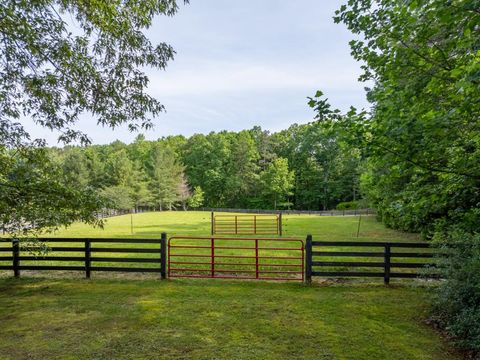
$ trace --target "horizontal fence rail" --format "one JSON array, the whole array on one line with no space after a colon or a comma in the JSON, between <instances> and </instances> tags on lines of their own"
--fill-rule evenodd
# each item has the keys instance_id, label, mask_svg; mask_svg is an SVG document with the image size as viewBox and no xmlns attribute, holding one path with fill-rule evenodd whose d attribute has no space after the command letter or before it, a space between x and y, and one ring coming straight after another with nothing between
<instances>
[{"instance_id":1,"label":"horizontal fence rail","mask_svg":"<svg viewBox=\"0 0 480 360\"><path fill-rule=\"evenodd\" d=\"M274 238L231 238L210 236L212 237L171 237L168 242L168 277L239 279L260 280L283 280L304 281L304 242L300 239L290 238L286 239Z\"/></svg>"},{"instance_id":2,"label":"horizontal fence rail","mask_svg":"<svg viewBox=\"0 0 480 360\"><path fill-rule=\"evenodd\" d=\"M306 281L311 282L312 277L378 277L383 278L385 284L389 284L391 278L416 278L421 277L438 278L438 272L435 272L436 264L432 261L435 255L429 243L370 242L334 241L315 241L308 234L305 247L306 251ZM349 258L354 260L344 260Z\"/></svg>"},{"instance_id":3,"label":"horizontal fence rail","mask_svg":"<svg viewBox=\"0 0 480 360\"><path fill-rule=\"evenodd\" d=\"M270 215L266 214L256 215L247 215L243 214L239 215L214 214L212 211L211 216L211 235L278 235L282 236L282 214L276 214Z\"/></svg>"},{"instance_id":4,"label":"horizontal fence rail","mask_svg":"<svg viewBox=\"0 0 480 360\"><path fill-rule=\"evenodd\" d=\"M84 271L86 278L90 278L92 272L100 271L127 272L140 272L159 273L162 280L166 278L166 234L162 233L160 239L130 239L58 238L44 238L34 239L46 244L61 244L53 246L48 245L48 250L46 254L39 253L39 248L32 245L32 239L0 240L4 244L10 242L12 247L0 246L0 263L11 262L11 265L0 265L0 270L12 270L15 277L19 277L22 270L37 270ZM119 254L142 254L141 257L123 257ZM151 244L151 247L127 247L133 244L137 245L142 244ZM60 253L74 253L74 256L56 255ZM11 256L2 256L6 252L11 252ZM133 266L120 265L127 263L135 264ZM75 246L63 246L66 244L75 244ZM57 263L67 263L69 264L51 265ZM45 261L49 263L44 266Z\"/></svg>"}]
</instances>

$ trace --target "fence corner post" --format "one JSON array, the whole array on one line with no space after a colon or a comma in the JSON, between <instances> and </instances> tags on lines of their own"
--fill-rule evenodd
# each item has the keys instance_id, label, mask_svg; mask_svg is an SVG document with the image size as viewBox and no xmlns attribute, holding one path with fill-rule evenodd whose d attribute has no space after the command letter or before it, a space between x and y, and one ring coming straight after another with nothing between
<instances>
[{"instance_id":1,"label":"fence corner post","mask_svg":"<svg viewBox=\"0 0 480 360\"><path fill-rule=\"evenodd\" d=\"M13 265L14 277L16 277L16 278L20 277L19 260L20 251L19 240L17 239L13 239L12 242L12 247Z\"/></svg>"},{"instance_id":2,"label":"fence corner post","mask_svg":"<svg viewBox=\"0 0 480 360\"><path fill-rule=\"evenodd\" d=\"M391 258L391 248L389 244L386 244L384 250L384 283L385 285L389 285L390 279Z\"/></svg>"},{"instance_id":3,"label":"fence corner post","mask_svg":"<svg viewBox=\"0 0 480 360\"><path fill-rule=\"evenodd\" d=\"M85 274L87 279L90 279L91 273L91 244L90 240L85 240Z\"/></svg>"},{"instance_id":4,"label":"fence corner post","mask_svg":"<svg viewBox=\"0 0 480 360\"><path fill-rule=\"evenodd\" d=\"M161 279L164 280L166 279L166 254L167 238L167 234L163 231L161 235L160 248L160 269Z\"/></svg>"},{"instance_id":5,"label":"fence corner post","mask_svg":"<svg viewBox=\"0 0 480 360\"><path fill-rule=\"evenodd\" d=\"M311 284L312 280L312 235L308 234L306 240L306 244L305 249L306 253L305 272L305 280L306 284Z\"/></svg>"}]
</instances>

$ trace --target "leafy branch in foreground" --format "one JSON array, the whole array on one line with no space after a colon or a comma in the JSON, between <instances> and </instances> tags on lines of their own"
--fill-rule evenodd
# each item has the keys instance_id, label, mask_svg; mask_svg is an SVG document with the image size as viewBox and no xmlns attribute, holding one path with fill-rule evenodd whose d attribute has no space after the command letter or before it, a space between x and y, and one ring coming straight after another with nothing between
<instances>
[{"instance_id":1,"label":"leafy branch in foreground","mask_svg":"<svg viewBox=\"0 0 480 360\"><path fill-rule=\"evenodd\" d=\"M88 134L73 128L81 114L86 112L92 114L100 125L113 128L126 123L131 131L152 126L152 118L164 110L164 106L156 99L146 93L148 79L142 70L146 67L164 69L175 53L172 47L165 43L153 44L142 31L149 28L155 15L173 16L178 8L176 0L136 1L119 1L46 0L38 1L0 0L0 143L4 144L14 139L28 136L17 121L23 117L30 117L38 124L61 133L59 140L63 142L79 141L83 143L89 143Z\"/></svg>"}]
</instances>

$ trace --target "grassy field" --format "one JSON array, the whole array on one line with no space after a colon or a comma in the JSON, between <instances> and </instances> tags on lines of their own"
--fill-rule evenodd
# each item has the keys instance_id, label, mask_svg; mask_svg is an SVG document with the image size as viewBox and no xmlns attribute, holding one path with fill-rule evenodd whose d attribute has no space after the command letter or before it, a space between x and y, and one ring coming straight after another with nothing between
<instances>
[{"instance_id":1,"label":"grassy field","mask_svg":"<svg viewBox=\"0 0 480 360\"><path fill-rule=\"evenodd\" d=\"M166 232L169 236L178 235L196 235L201 236L210 234L210 212L191 211L187 212L152 212L108 218L104 230L79 223L73 225L67 229L57 231L53 236L62 237L112 237L159 238L161 232ZM349 240L356 239L359 218L352 216L338 217L307 215L290 215L284 217L284 237L299 237L303 238L308 234L312 234L315 240ZM358 240L379 241L418 241L418 236L414 234L407 234L387 229L380 223L376 221L374 216L362 216ZM133 220L133 235L131 229L132 218Z\"/></svg>"},{"instance_id":2,"label":"grassy field","mask_svg":"<svg viewBox=\"0 0 480 360\"><path fill-rule=\"evenodd\" d=\"M83 280L84 273L22 272L22 279L12 279L10 271L0 271L0 359L110 359L114 358L171 359L460 359L427 323L431 284L420 281L395 282L393 286L385 287L378 281L318 284L309 287L299 283L250 282L229 280L158 280L158 275L142 274L94 273L92 280ZM100 238L159 238L162 231L172 235L208 236L210 229L210 212L164 212L133 215L134 234L131 234L131 215L109 218L104 229L97 229L81 224L56 232L55 237ZM372 217L362 217L359 238L356 237L359 217L325 217L296 215L285 217L285 236L303 238L309 233L317 240L419 241L418 236L387 229ZM115 246L137 246L133 244L115 244Z\"/></svg>"},{"instance_id":3,"label":"grassy field","mask_svg":"<svg viewBox=\"0 0 480 360\"><path fill-rule=\"evenodd\" d=\"M194 280L161 281L46 279L23 278L19 279L0 279L0 359L227 359L399 359L460 359L423 320L427 317L429 289L424 287L385 287L377 285L338 285L309 287L290 283Z\"/></svg>"}]
</instances>

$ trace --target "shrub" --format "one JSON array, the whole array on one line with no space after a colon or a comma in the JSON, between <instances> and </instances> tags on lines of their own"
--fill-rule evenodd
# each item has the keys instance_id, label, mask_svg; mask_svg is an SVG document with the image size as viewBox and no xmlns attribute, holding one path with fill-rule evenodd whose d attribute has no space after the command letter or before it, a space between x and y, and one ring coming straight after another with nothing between
<instances>
[{"instance_id":1,"label":"shrub","mask_svg":"<svg viewBox=\"0 0 480 360\"><path fill-rule=\"evenodd\" d=\"M337 204L336 209L337 210L351 210L358 209L358 202L356 201L351 201L349 202L342 202Z\"/></svg>"},{"instance_id":2,"label":"shrub","mask_svg":"<svg viewBox=\"0 0 480 360\"><path fill-rule=\"evenodd\" d=\"M442 233L437 233L434 237L434 243L448 255L439 259L441 271L446 279L439 288L434 302L433 319L453 337L455 342L460 348L474 352L474 357L480 353L480 233L473 234L458 228L454 228Z\"/></svg>"}]
</instances>

